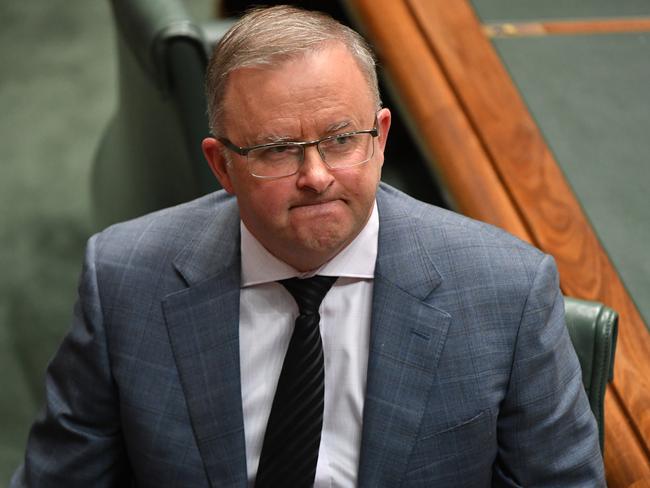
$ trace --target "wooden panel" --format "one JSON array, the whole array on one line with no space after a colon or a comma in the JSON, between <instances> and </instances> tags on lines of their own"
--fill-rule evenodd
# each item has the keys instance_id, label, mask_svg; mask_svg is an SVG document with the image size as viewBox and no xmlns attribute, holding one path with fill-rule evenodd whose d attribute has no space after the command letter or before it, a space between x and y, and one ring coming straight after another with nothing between
<instances>
[{"instance_id":1,"label":"wooden panel","mask_svg":"<svg viewBox=\"0 0 650 488\"><path fill-rule=\"evenodd\" d=\"M496 224L526 239L555 256L561 274L563 291L568 295L602 301L616 309L621 316L615 380L607 399L606 442L606 460L610 487L627 486L650 475L650 338L638 312L630 299L524 104L466 1L426 0L355 0L350 3L375 46L425 145L435 156L436 164L448 189L456 198L463 213ZM512 210L486 209L486 205L510 205ZM613 394L619 401L611 402Z\"/></svg>"},{"instance_id":2,"label":"wooden panel","mask_svg":"<svg viewBox=\"0 0 650 488\"><path fill-rule=\"evenodd\" d=\"M650 478L645 478L637 481L630 486L630 488L650 488Z\"/></svg>"},{"instance_id":3,"label":"wooden panel","mask_svg":"<svg viewBox=\"0 0 650 488\"><path fill-rule=\"evenodd\" d=\"M650 18L634 18L632 19L599 19L535 22L493 23L486 24L483 29L487 37L507 37L551 35L564 35L633 32L650 32Z\"/></svg>"},{"instance_id":4,"label":"wooden panel","mask_svg":"<svg viewBox=\"0 0 650 488\"><path fill-rule=\"evenodd\" d=\"M646 453L641 449L631 449L624 447L635 441L628 438L631 432L624 427L629 426L628 420L620 404L620 400L614 391L609 390L605 400L606 421L606 447L604 455L606 470L607 485L611 488L620 487L629 487L643 479L650 480L650 474L644 472L638 468L647 464ZM620 451L622 445L624 450Z\"/></svg>"}]
</instances>

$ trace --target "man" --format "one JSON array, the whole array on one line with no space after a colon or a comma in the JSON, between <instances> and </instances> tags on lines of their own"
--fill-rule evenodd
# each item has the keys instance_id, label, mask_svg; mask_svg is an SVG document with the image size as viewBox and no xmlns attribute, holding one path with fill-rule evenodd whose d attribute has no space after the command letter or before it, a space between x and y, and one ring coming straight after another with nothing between
<instances>
[{"instance_id":1,"label":"man","mask_svg":"<svg viewBox=\"0 0 650 488\"><path fill-rule=\"evenodd\" d=\"M579 366L563 323L562 301L553 259L497 229L416 201L379 182L391 115L380 105L373 58L360 36L323 15L284 7L249 12L220 42L210 63L207 86L213 137L202 142L206 158L225 191L110 228L89 240L73 327L47 371L47 407L31 431L25 463L14 476L12 486L182 486L309 486L424 487L477 486L604 486L596 426L582 387ZM287 421L294 407L281 414L279 434L269 434L294 338L304 307L287 280L304 285L314 275L335 277L317 312L324 358L313 403L319 408L317 429L300 416ZM289 479L304 468L310 480L281 482L262 473L273 464ZM273 462L273 456L296 444L293 434L306 442L292 455ZM301 456L316 447L312 465Z\"/></svg>"}]
</instances>

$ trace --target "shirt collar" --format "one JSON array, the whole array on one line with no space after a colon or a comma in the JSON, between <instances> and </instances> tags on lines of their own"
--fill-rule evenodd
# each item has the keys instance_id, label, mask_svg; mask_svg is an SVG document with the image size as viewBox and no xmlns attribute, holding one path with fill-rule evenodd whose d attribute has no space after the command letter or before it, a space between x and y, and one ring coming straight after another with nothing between
<instances>
[{"instance_id":1,"label":"shirt collar","mask_svg":"<svg viewBox=\"0 0 650 488\"><path fill-rule=\"evenodd\" d=\"M354 240L329 261L317 269L302 273L273 255L251 234L244 224L240 220L241 240L241 286L245 287L295 277L306 278L317 274L328 276L338 276L373 279L377 253L379 222L377 206L375 201L370 218L364 227Z\"/></svg>"}]
</instances>

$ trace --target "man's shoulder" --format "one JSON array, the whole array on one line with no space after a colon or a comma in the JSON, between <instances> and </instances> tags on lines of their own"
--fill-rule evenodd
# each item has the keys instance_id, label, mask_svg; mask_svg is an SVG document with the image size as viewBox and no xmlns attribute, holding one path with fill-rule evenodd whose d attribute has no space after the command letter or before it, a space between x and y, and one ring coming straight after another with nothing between
<instances>
[{"instance_id":1,"label":"man's shoulder","mask_svg":"<svg viewBox=\"0 0 650 488\"><path fill-rule=\"evenodd\" d=\"M450 210L435 206L418 200L386 184L381 184L377 195L380 206L380 220L384 217L400 222L404 225L417 229L418 235L425 240L430 240L447 246L456 244L465 246L471 245L511 247L541 255L541 251L504 230L493 225L473 219ZM381 213L381 206L385 211Z\"/></svg>"},{"instance_id":2,"label":"man's shoulder","mask_svg":"<svg viewBox=\"0 0 650 488\"><path fill-rule=\"evenodd\" d=\"M112 225L94 236L98 253L107 258L116 258L121 255L132 255L136 252L140 253L145 252L158 255L163 254L169 255L178 252L203 233L210 227L221 224L221 227L227 227L228 220L234 224L239 221L236 199L221 190L179 205L159 210L134 219Z\"/></svg>"},{"instance_id":3,"label":"man's shoulder","mask_svg":"<svg viewBox=\"0 0 650 488\"><path fill-rule=\"evenodd\" d=\"M380 233L385 252L389 254L416 250L420 254L425 254L432 265L442 276L458 276L458 269L468 269L468 276L479 278L486 277L495 273L522 277L526 282L534 274L537 267L546 255L535 247L498 227L466 217L452 211L421 202L383 183L377 193L380 219Z\"/></svg>"}]
</instances>

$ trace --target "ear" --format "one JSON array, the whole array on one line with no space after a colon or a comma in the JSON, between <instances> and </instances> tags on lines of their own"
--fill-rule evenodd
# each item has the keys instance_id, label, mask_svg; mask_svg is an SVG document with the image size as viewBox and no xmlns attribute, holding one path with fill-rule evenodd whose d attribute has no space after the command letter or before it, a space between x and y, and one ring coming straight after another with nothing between
<instances>
[{"instance_id":1,"label":"ear","mask_svg":"<svg viewBox=\"0 0 650 488\"><path fill-rule=\"evenodd\" d=\"M379 133L378 139L379 147L383 153L385 149L388 135L391 124L391 111L387 108L383 108L377 112L377 125Z\"/></svg>"},{"instance_id":2,"label":"ear","mask_svg":"<svg viewBox=\"0 0 650 488\"><path fill-rule=\"evenodd\" d=\"M228 163L223 154L224 149L225 149L221 143L212 137L207 137L202 142L202 149L205 157L213 173L221 185L228 193L233 194L234 192L231 178L228 172Z\"/></svg>"}]
</instances>

